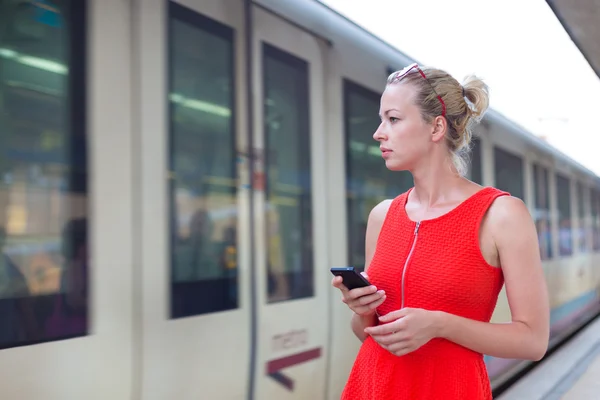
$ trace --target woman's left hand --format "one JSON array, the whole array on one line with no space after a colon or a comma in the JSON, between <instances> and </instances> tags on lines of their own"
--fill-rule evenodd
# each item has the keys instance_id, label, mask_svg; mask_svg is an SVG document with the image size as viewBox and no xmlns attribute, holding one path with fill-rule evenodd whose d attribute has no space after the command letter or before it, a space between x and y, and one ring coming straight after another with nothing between
<instances>
[{"instance_id":1,"label":"woman's left hand","mask_svg":"<svg viewBox=\"0 0 600 400\"><path fill-rule=\"evenodd\" d=\"M403 309L391 312L379 318L381 325L366 328L364 332L372 337L382 347L386 349L396 356L401 356L407 354L416 350L434 338L438 336L439 326L438 322L439 312L430 311L422 309L408 308Z\"/></svg>"}]
</instances>

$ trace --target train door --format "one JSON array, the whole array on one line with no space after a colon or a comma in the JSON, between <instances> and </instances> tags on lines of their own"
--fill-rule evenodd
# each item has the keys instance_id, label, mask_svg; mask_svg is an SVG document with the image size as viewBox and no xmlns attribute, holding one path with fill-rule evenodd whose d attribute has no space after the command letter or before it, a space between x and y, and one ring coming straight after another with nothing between
<instances>
[{"instance_id":1,"label":"train door","mask_svg":"<svg viewBox=\"0 0 600 400\"><path fill-rule=\"evenodd\" d=\"M140 363L135 370L140 372L141 397L145 400L181 399L243 399L247 398L251 346L249 256L249 189L246 184L246 127L243 38L243 10L241 1L197 0L170 2L150 0L136 2L135 39L139 49L137 69L141 70L137 90L139 103L138 118L140 181L140 277L142 281Z\"/></svg>"},{"instance_id":2,"label":"train door","mask_svg":"<svg viewBox=\"0 0 600 400\"><path fill-rule=\"evenodd\" d=\"M51 2L0 1L0 247L0 375L2 379L0 398L37 400L114 399L131 399L132 371L132 241L131 207L132 203L130 61L128 5L121 1L95 1L55 0Z\"/></svg>"},{"instance_id":3,"label":"train door","mask_svg":"<svg viewBox=\"0 0 600 400\"><path fill-rule=\"evenodd\" d=\"M324 398L326 383L326 346L329 326L328 294L330 278L327 254L325 137L324 70L323 56L329 48L319 39L256 5L253 10L254 24L254 92L255 115L254 146L261 156L255 172L255 225L257 320L257 337L254 370L254 399Z\"/></svg>"}]
</instances>

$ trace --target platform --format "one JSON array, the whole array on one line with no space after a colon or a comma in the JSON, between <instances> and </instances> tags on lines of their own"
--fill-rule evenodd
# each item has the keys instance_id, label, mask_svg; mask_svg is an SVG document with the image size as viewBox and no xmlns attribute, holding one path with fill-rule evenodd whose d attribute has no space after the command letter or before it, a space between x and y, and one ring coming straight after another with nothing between
<instances>
[{"instance_id":1,"label":"platform","mask_svg":"<svg viewBox=\"0 0 600 400\"><path fill-rule=\"evenodd\" d=\"M537 367L496 399L501 400L600 400L600 318L597 319L576 335L566 344L540 363Z\"/></svg>"}]
</instances>

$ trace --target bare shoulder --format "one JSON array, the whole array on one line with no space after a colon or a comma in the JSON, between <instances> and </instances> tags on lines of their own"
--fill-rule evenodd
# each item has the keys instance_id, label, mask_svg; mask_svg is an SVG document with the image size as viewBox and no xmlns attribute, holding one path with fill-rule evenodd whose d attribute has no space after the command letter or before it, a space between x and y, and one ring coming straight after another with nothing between
<instances>
[{"instance_id":1,"label":"bare shoulder","mask_svg":"<svg viewBox=\"0 0 600 400\"><path fill-rule=\"evenodd\" d=\"M377 231L379 231L386 217L388 211L392 203L392 199L386 199L376 205L371 211L368 218L368 224L369 228L377 228Z\"/></svg>"},{"instance_id":2,"label":"bare shoulder","mask_svg":"<svg viewBox=\"0 0 600 400\"><path fill-rule=\"evenodd\" d=\"M365 256L365 272L367 271L374 254L381 229L391 204L392 204L392 200L384 200L375 206L369 214L366 231Z\"/></svg>"},{"instance_id":3,"label":"bare shoulder","mask_svg":"<svg viewBox=\"0 0 600 400\"><path fill-rule=\"evenodd\" d=\"M496 199L489 208L486 218L486 229L491 234L499 259L500 264L506 274L507 269L521 270L530 266L537 267L542 265L539 254L539 246L536 228L529 210L521 199L510 196L501 196Z\"/></svg>"},{"instance_id":4,"label":"bare shoulder","mask_svg":"<svg viewBox=\"0 0 600 400\"><path fill-rule=\"evenodd\" d=\"M520 198L509 196L499 196L492 204L487 212L486 221L490 231L496 240L497 239L506 236L513 236L524 230L529 231L535 229L531 215L525 203Z\"/></svg>"}]
</instances>

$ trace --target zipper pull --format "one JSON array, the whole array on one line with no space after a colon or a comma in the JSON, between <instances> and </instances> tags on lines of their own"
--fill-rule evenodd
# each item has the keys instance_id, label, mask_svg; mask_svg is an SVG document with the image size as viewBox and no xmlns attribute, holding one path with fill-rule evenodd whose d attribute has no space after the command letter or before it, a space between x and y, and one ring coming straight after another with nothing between
<instances>
[{"instance_id":1,"label":"zipper pull","mask_svg":"<svg viewBox=\"0 0 600 400\"><path fill-rule=\"evenodd\" d=\"M418 233L418 232L420 225L421 222L420 221L416 223L416 226L414 231L414 235L417 235Z\"/></svg>"}]
</instances>

